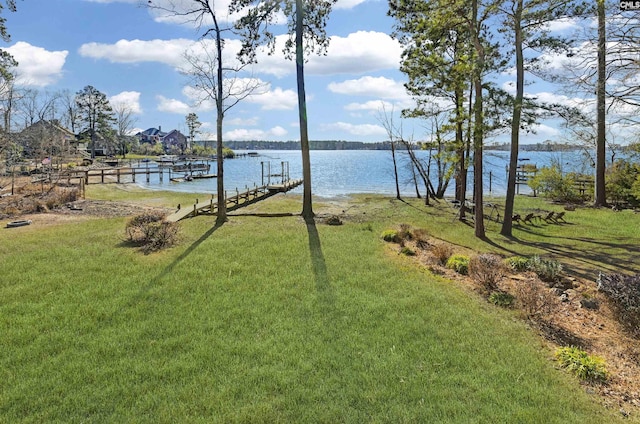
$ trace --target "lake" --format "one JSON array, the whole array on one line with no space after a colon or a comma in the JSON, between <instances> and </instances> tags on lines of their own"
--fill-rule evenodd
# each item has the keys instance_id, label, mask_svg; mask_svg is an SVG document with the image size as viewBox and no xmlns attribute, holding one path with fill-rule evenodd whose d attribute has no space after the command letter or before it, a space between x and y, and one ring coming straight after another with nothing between
<instances>
[{"instance_id":1,"label":"lake","mask_svg":"<svg viewBox=\"0 0 640 424\"><path fill-rule=\"evenodd\" d=\"M312 171L312 192L315 197L338 197L356 193L375 193L395 195L395 187L391 151L355 150L340 151L332 150L314 150L310 152ZM266 174L281 174L283 167L288 167L290 179L302 179L301 151L284 151L266 150L257 151L258 156L225 160L225 188L229 191L242 190L246 187L262 184L263 166ZM521 152L519 164L535 164L540 167L555 163L563 167L563 171L593 174L589 159L585 160L583 152L572 151L568 152ZM485 193L500 196L506 194L506 170L510 153L502 151L486 151L484 155L484 165L483 176ZM202 179L178 183L169 181L166 175L162 183L155 174L149 183L141 182L136 184L150 189L212 194L216 193L216 179ZM401 191L403 195L415 195L407 153L399 152L398 157ZM453 195L454 185L452 181L446 194ZM530 190L522 185L519 192L527 194ZM299 186L292 193L302 193L302 186ZM420 151L419 156L427 157L428 152ZM280 177L272 177L270 182L278 182ZM211 173L215 173L216 165L213 161ZM470 169L469 182L474 177ZM469 184L470 192L473 185Z\"/></svg>"}]
</instances>

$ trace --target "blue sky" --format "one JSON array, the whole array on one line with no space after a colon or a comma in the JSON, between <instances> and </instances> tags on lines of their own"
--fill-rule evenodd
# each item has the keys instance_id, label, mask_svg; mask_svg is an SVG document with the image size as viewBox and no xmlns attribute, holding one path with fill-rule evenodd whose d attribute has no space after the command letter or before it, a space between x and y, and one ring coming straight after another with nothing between
<instances>
[{"instance_id":1,"label":"blue sky","mask_svg":"<svg viewBox=\"0 0 640 424\"><path fill-rule=\"evenodd\" d=\"M186 65L183 54L202 34L197 28L177 22L139 5L138 0L29 0L19 1L17 13L4 13L12 40L2 45L20 62L18 83L23 86L54 92L65 89L74 93L89 84L106 94L113 103L126 104L137 113L136 129L162 126L163 130L178 129L186 133L185 115L193 110L198 114L205 136L213 137L215 129L215 112L208 101L196 107L194 93L186 87L189 79L179 71ZM412 104L402 85L406 78L398 71L401 46L390 37L393 21L386 15L388 2L379 0L340 0L332 12L327 30L332 39L327 56L311 57L306 68L306 81L310 138L318 140L334 139L371 142L387 140L387 135L380 121L382 104L387 112L400 110ZM262 93L245 100L226 113L224 132L225 140L237 139L294 140L299 139L294 63L286 60L277 50L275 56L259 55L259 62L251 72L265 84ZM542 124L536 136L523 137L523 143L559 138L561 132L552 126ZM423 139L426 131L422 123L404 122L404 135L412 134L415 139ZM547 88L527 88L539 95L558 96ZM229 41L227 54L231 55L238 44ZM502 84L508 84L510 76L504 75ZM228 3L219 1L220 8Z\"/></svg>"}]
</instances>

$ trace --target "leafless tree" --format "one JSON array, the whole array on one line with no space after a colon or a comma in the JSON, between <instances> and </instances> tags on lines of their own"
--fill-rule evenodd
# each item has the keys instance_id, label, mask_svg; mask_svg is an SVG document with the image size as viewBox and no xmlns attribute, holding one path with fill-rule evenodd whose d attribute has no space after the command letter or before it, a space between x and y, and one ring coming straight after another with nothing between
<instances>
[{"instance_id":1,"label":"leafless tree","mask_svg":"<svg viewBox=\"0 0 640 424\"><path fill-rule=\"evenodd\" d=\"M393 107L390 113L387 113L385 105L383 103L381 109L378 113L378 120L385 129L390 142L393 164L396 193L396 199L401 200L401 195L399 185L399 180L396 154L397 136L399 130L401 139L401 130L397 129L394 123L394 112Z\"/></svg>"},{"instance_id":2,"label":"leafless tree","mask_svg":"<svg viewBox=\"0 0 640 424\"><path fill-rule=\"evenodd\" d=\"M111 105L114 113L118 148L124 159L129 148L129 144L131 140L131 134L130 134L138 120L132 107L124 102L116 102Z\"/></svg>"},{"instance_id":3,"label":"leafless tree","mask_svg":"<svg viewBox=\"0 0 640 424\"><path fill-rule=\"evenodd\" d=\"M75 94L68 90L64 90L59 93L59 103L61 122L64 127L68 128L75 134L78 129L78 125L80 118L80 113L75 100Z\"/></svg>"},{"instance_id":4,"label":"leafless tree","mask_svg":"<svg viewBox=\"0 0 640 424\"><path fill-rule=\"evenodd\" d=\"M240 72L243 68L231 63L223 62L224 34L230 32L233 28L223 26L216 13L214 0L188 0L177 2L170 0L148 0L148 7L156 12L165 14L185 23L191 24L203 31L199 52L186 52L185 56L189 66L183 71L191 78L190 85L202 91L203 96L198 100L203 101L209 100L215 102L216 116L217 195L217 215L216 222L219 226L227 219L224 189L223 142L222 136L223 122L226 111L255 91L257 79L226 78L225 75Z\"/></svg>"},{"instance_id":5,"label":"leafless tree","mask_svg":"<svg viewBox=\"0 0 640 424\"><path fill-rule=\"evenodd\" d=\"M0 87L0 109L2 112L3 132L7 133L11 132L13 124L12 120L13 118L13 113L16 107L16 103L18 103L22 95L22 91L15 86L15 71L13 71L8 78L1 78Z\"/></svg>"}]
</instances>

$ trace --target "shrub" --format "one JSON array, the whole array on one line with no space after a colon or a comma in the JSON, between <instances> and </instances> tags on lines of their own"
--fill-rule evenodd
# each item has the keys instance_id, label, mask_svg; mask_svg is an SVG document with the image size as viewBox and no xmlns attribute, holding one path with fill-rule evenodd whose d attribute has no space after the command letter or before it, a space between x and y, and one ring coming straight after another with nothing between
<instances>
[{"instance_id":1,"label":"shrub","mask_svg":"<svg viewBox=\"0 0 640 424\"><path fill-rule=\"evenodd\" d=\"M382 239L387 242L399 243L401 240L396 230L388 229L389 230L384 230L381 235Z\"/></svg>"},{"instance_id":2,"label":"shrub","mask_svg":"<svg viewBox=\"0 0 640 424\"><path fill-rule=\"evenodd\" d=\"M434 255L441 265L445 265L453 253L453 248L449 245L444 243L440 243L431 246L431 251L433 255Z\"/></svg>"},{"instance_id":3,"label":"shrub","mask_svg":"<svg viewBox=\"0 0 640 424\"><path fill-rule=\"evenodd\" d=\"M410 248L405 246L400 250L400 253L407 256L414 256L416 255L415 251Z\"/></svg>"},{"instance_id":4,"label":"shrub","mask_svg":"<svg viewBox=\"0 0 640 424\"><path fill-rule=\"evenodd\" d=\"M562 367L570 371L583 380L599 382L603 382L607 380L608 374L604 360L600 357L589 355L583 349L573 347L565 347L557 349L555 355Z\"/></svg>"},{"instance_id":5,"label":"shrub","mask_svg":"<svg viewBox=\"0 0 640 424\"><path fill-rule=\"evenodd\" d=\"M543 259L536 255L528 261L528 269L532 271L543 281L550 283L556 282L560 280L560 275L562 271L563 267L558 261L554 260L547 260Z\"/></svg>"},{"instance_id":6,"label":"shrub","mask_svg":"<svg viewBox=\"0 0 640 424\"><path fill-rule=\"evenodd\" d=\"M617 160L608 170L606 177L606 191L607 195L614 204L628 204L632 206L638 206L640 203L640 199L636 194L635 187L640 179L640 165L629 162L625 160Z\"/></svg>"},{"instance_id":7,"label":"shrub","mask_svg":"<svg viewBox=\"0 0 640 424\"><path fill-rule=\"evenodd\" d=\"M332 215L325 220L325 224L333 226L336 226L343 225L343 223L341 219L336 215Z\"/></svg>"},{"instance_id":8,"label":"shrub","mask_svg":"<svg viewBox=\"0 0 640 424\"><path fill-rule=\"evenodd\" d=\"M495 291L490 294L488 300L495 305L503 307L511 307L515 301L515 297L508 293L499 291Z\"/></svg>"},{"instance_id":9,"label":"shrub","mask_svg":"<svg viewBox=\"0 0 640 424\"><path fill-rule=\"evenodd\" d=\"M468 275L469 261L469 257L459 254L452 255L447 261L446 264L446 268L452 269L458 273L464 275Z\"/></svg>"},{"instance_id":10,"label":"shrub","mask_svg":"<svg viewBox=\"0 0 640 424\"><path fill-rule=\"evenodd\" d=\"M416 242L416 246L420 249L425 249L427 248L431 245L428 241L429 237L427 231L423 229L418 228L413 231L413 238L414 238Z\"/></svg>"},{"instance_id":11,"label":"shrub","mask_svg":"<svg viewBox=\"0 0 640 424\"><path fill-rule=\"evenodd\" d=\"M572 174L563 175L558 164L553 166L541 168L537 174L529 181L528 185L535 191L555 201L564 202L573 202L581 200L579 194L574 187L575 185L576 176Z\"/></svg>"},{"instance_id":12,"label":"shrub","mask_svg":"<svg viewBox=\"0 0 640 424\"><path fill-rule=\"evenodd\" d=\"M398 235L401 240L411 240L413 237L411 229L411 226L408 224L402 223L404 224L400 224L399 228Z\"/></svg>"},{"instance_id":13,"label":"shrub","mask_svg":"<svg viewBox=\"0 0 640 424\"><path fill-rule=\"evenodd\" d=\"M524 257L518 256L514 256L506 259L505 261L508 267L515 272L523 272L528 270L529 263L529 259Z\"/></svg>"},{"instance_id":14,"label":"shrub","mask_svg":"<svg viewBox=\"0 0 640 424\"><path fill-rule=\"evenodd\" d=\"M617 274L600 274L598 281L598 290L604 293L613 305L613 308L618 320L635 334L640 334L640 273L633 276L628 276Z\"/></svg>"},{"instance_id":15,"label":"shrub","mask_svg":"<svg viewBox=\"0 0 640 424\"><path fill-rule=\"evenodd\" d=\"M504 266L501 258L495 255L489 254L481 254L471 258L469 261L469 275L487 291L491 291L497 289L497 284L504 276Z\"/></svg>"},{"instance_id":16,"label":"shrub","mask_svg":"<svg viewBox=\"0 0 640 424\"><path fill-rule=\"evenodd\" d=\"M533 280L527 281L519 281L514 290L517 303L520 309L527 318L534 320L541 319L551 314L557 308L558 302L557 298L552 294L548 288L538 281Z\"/></svg>"},{"instance_id":17,"label":"shrub","mask_svg":"<svg viewBox=\"0 0 640 424\"><path fill-rule=\"evenodd\" d=\"M148 253L172 246L177 242L179 226L175 223L164 221L164 214L159 212L148 212L134 217L127 223L125 230L128 240L134 243L139 244L144 252Z\"/></svg>"}]
</instances>

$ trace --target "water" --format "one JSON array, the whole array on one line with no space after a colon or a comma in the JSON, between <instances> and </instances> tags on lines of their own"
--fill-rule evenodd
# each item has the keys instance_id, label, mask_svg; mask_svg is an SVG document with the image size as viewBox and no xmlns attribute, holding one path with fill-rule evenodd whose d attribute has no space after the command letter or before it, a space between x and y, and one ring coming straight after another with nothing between
<instances>
[{"instance_id":1,"label":"water","mask_svg":"<svg viewBox=\"0 0 640 424\"><path fill-rule=\"evenodd\" d=\"M395 195L395 186L391 151L370 151L366 150L332 151L311 151L312 193L319 197L339 197L354 193L374 193ZM272 174L281 174L283 161L288 166L290 179L302 179L301 151L283 151L265 150L257 152L259 156L225 160L225 187L229 192L263 184L262 163L270 165ZM581 152L521 152L519 164L535 164L540 167L556 163L562 167L564 172L593 173L590 162L584 158ZM485 194L500 196L506 194L506 170L509 158L508 152L496 151L485 151L483 177ZM216 179L203 179L179 183L170 182L165 172L164 182L160 182L157 174L153 175L150 182L137 182L138 185L151 189L199 193L216 193ZM400 152L398 156L401 192L404 195L415 195L407 153ZM453 195L454 183L451 181L446 195ZM521 185L519 193L530 193L529 188ZM426 158L428 153L420 150L417 155ZM302 185L292 192L302 194ZM473 170L469 171L469 182L473 181ZM215 173L216 165L213 161L211 173ZM280 177L273 177L270 182L278 182Z\"/></svg>"}]
</instances>

